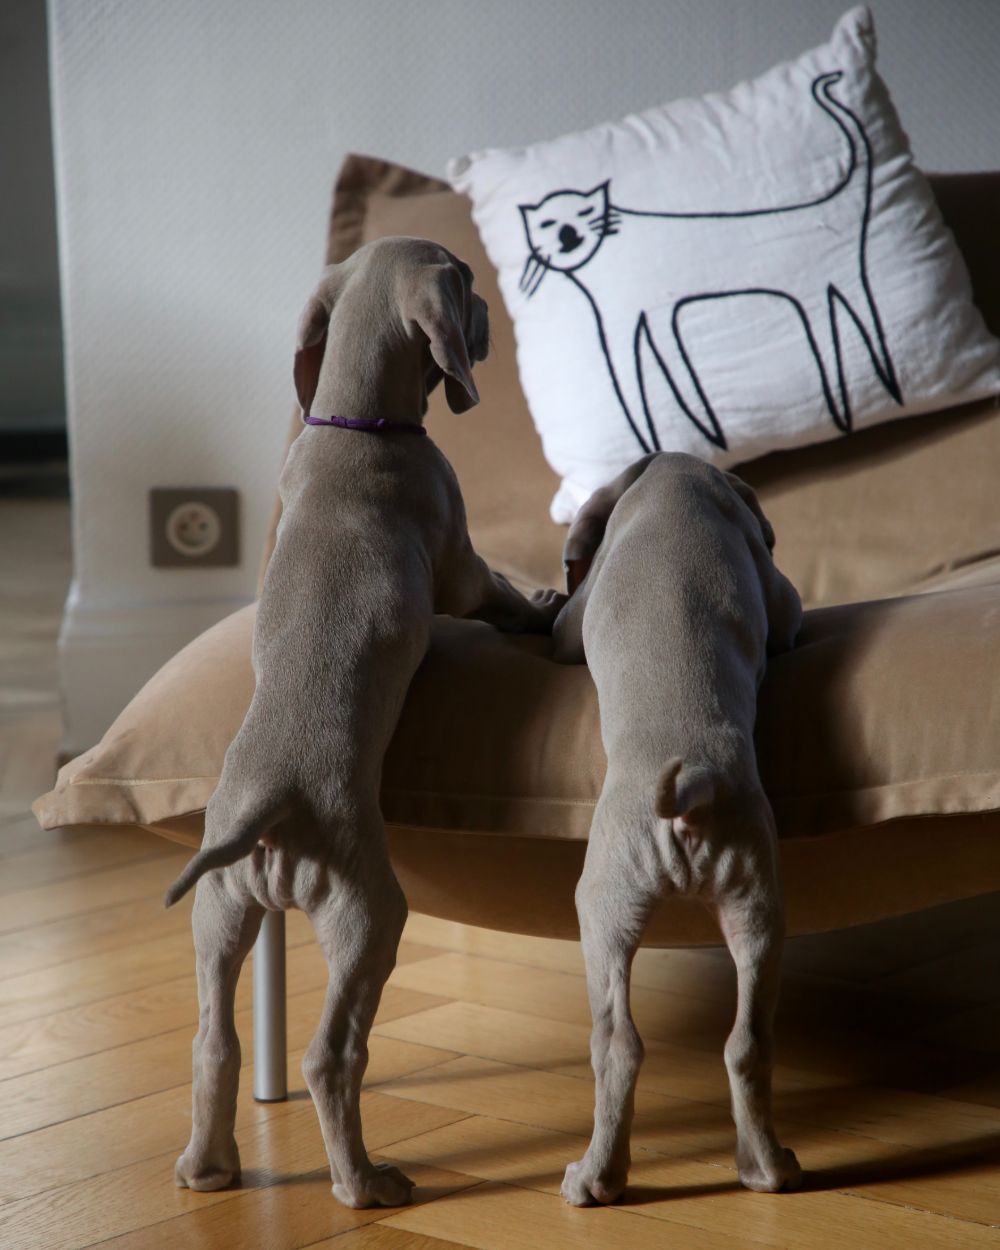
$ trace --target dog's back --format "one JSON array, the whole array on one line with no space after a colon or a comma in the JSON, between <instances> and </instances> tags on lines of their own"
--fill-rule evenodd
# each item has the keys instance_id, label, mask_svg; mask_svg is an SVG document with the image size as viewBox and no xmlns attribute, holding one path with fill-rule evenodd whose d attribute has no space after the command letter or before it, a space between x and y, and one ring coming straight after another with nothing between
<instances>
[{"instance_id":1,"label":"dog's back","mask_svg":"<svg viewBox=\"0 0 1000 1250\"><path fill-rule=\"evenodd\" d=\"M259 684L253 701L268 708L260 763L279 764L291 783L298 769L314 770L304 786L312 795L350 787L347 781L376 778L411 675L425 652L439 571L450 553L445 548L461 530L461 502L445 460L428 438L365 436L349 431L306 429L294 445L280 483L284 518L262 592L254 639L254 666ZM240 737L257 733L253 704Z\"/></svg>"},{"instance_id":2,"label":"dog's back","mask_svg":"<svg viewBox=\"0 0 1000 1250\"><path fill-rule=\"evenodd\" d=\"M727 736L752 734L758 688L768 653L791 646L801 618L797 594L772 563L769 528L736 490L729 475L681 453L649 457L644 470L617 500L577 601L556 624L557 645L569 647L577 632L599 692L603 734L608 752L658 751L660 758L714 749Z\"/></svg>"}]
</instances>

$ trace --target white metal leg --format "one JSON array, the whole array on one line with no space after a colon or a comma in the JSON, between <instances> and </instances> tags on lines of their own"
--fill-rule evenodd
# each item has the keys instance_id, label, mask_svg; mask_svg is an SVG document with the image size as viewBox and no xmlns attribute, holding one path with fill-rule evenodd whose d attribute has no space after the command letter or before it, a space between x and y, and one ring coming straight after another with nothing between
<instances>
[{"instance_id":1,"label":"white metal leg","mask_svg":"<svg viewBox=\"0 0 1000 1250\"><path fill-rule=\"evenodd\" d=\"M285 971L285 917L283 912L269 910L265 915L253 952L254 1083L254 1099L263 1102L284 1101L287 1097L286 980Z\"/></svg>"}]
</instances>

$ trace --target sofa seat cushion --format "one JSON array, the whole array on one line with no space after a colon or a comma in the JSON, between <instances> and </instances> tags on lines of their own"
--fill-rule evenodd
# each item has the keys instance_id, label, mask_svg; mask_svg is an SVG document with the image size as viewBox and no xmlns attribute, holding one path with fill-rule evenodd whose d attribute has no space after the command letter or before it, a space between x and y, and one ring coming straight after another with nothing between
<instances>
[{"instance_id":1,"label":"sofa seat cushion","mask_svg":"<svg viewBox=\"0 0 1000 1250\"><path fill-rule=\"evenodd\" d=\"M994 662L1000 645L1000 585L988 585L808 611L797 649L772 661L760 698L757 750L782 838L798 838L908 817L1000 810L1000 686ZM388 823L414 828L585 841L605 769L596 694L587 668L552 663L548 638L506 636L481 623L438 618L428 656L416 675L384 767L383 808ZM219 623L180 652L142 689L97 745L62 769L55 789L35 804L44 827L108 822L151 824L203 810L216 784L226 749L241 723L253 691L250 649L255 609L251 605Z\"/></svg>"}]
</instances>

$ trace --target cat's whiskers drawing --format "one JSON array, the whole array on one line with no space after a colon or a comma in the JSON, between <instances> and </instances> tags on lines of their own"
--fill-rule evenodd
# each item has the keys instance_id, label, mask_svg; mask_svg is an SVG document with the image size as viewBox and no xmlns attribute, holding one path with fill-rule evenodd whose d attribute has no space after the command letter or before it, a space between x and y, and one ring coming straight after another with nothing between
<instances>
[{"instance_id":1,"label":"cat's whiskers drawing","mask_svg":"<svg viewBox=\"0 0 1000 1250\"><path fill-rule=\"evenodd\" d=\"M578 268L589 259L606 236L617 233L620 221L620 214L605 201L601 206L591 205L575 213L579 223L562 222L557 238L556 254L570 255L578 246L586 241L580 231L585 229L596 236L596 242L573 268ZM567 273L569 266L552 264L553 251L546 252L532 246L524 265L519 283L519 288L529 296L534 294L549 269L554 268ZM555 219L547 219L547 227L558 224ZM593 192L585 198L591 199Z\"/></svg>"},{"instance_id":2,"label":"cat's whiskers drawing","mask_svg":"<svg viewBox=\"0 0 1000 1250\"><path fill-rule=\"evenodd\" d=\"M661 449L643 370L643 353L652 357L679 408L711 443L724 450L727 440L681 335L680 315L695 302L751 295L778 299L795 310L816 363L825 406L838 429L847 434L853 425L838 318L847 315L860 334L878 379L898 404L902 397L866 271L866 247L872 188L871 147L861 121L829 91L843 76L839 70L816 77L811 87L814 100L840 129L848 144L848 166L838 185L814 199L777 208L719 212L666 212L627 209L611 203L609 181L586 192L563 190L552 192L537 204L519 206L530 250L518 283L527 299L536 294L548 272L560 272L580 290L591 305L614 392L639 446L646 452ZM835 229L858 244L850 270L834 276L787 263L782 244L790 235L801 236L811 214L816 231ZM666 290L652 286L632 317L608 319L602 310L603 283L617 288L618 269L630 259L655 279L656 264L667 268ZM704 290L704 254L732 257L733 271L724 284ZM655 335L650 319L667 306L670 326ZM748 219L755 219L753 251L748 250L740 236ZM738 264L744 256L752 256L752 272L741 282ZM761 279L761 271L773 257L776 269L773 283ZM604 242L616 234L622 238L609 249ZM586 283L580 271L590 265Z\"/></svg>"}]
</instances>

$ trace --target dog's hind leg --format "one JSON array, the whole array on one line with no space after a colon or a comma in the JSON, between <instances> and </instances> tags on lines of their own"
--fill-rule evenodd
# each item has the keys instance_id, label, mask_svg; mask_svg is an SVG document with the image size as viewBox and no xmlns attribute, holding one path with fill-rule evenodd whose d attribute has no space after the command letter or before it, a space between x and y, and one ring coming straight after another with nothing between
<instances>
[{"instance_id":1,"label":"dog's hind leg","mask_svg":"<svg viewBox=\"0 0 1000 1250\"><path fill-rule=\"evenodd\" d=\"M742 1184L751 1189L766 1192L797 1188L801 1181L801 1170L793 1152L781 1146L774 1130L772 1107L773 1020L779 989L780 963L784 934L783 906L773 833L761 830L769 835L741 855L740 885L715 896L720 927L737 969L738 1001L735 1023L725 1045L725 1061L731 1087L732 1111L737 1133L736 1161Z\"/></svg>"},{"instance_id":2,"label":"dog's hind leg","mask_svg":"<svg viewBox=\"0 0 1000 1250\"><path fill-rule=\"evenodd\" d=\"M320 1026L304 1057L302 1069L318 1113L329 1160L334 1196L349 1207L396 1206L410 1202L413 1183L398 1169L388 1164L373 1165L363 1144L359 1095L368 1057L367 1041L384 985L393 968L407 910L405 899L392 871L380 831L369 839L367 829L363 835L365 863L355 860L356 878L332 876L325 899L307 910L329 964L328 990Z\"/></svg>"},{"instance_id":3,"label":"dog's hind leg","mask_svg":"<svg viewBox=\"0 0 1000 1250\"><path fill-rule=\"evenodd\" d=\"M652 865L628 854L626 845L601 833L599 812L592 830L585 865L576 893L592 1018L591 1055L596 1085L594 1132L583 1159L568 1165L561 1188L562 1196L573 1205L614 1202L624 1190L631 1161L629 1143L634 1107L634 1093L644 1049L630 1011L629 988L632 962L641 939L647 915L659 891L658 875Z\"/></svg>"},{"instance_id":4,"label":"dog's hind leg","mask_svg":"<svg viewBox=\"0 0 1000 1250\"><path fill-rule=\"evenodd\" d=\"M265 909L249 899L245 902L226 890L221 874L215 872L198 882L192 919L196 955L200 1019L193 1047L192 1138L175 1166L176 1185L200 1191L220 1190L239 1180L240 1162L234 1132L241 1052L234 1021L234 998L241 967L257 936Z\"/></svg>"}]
</instances>

